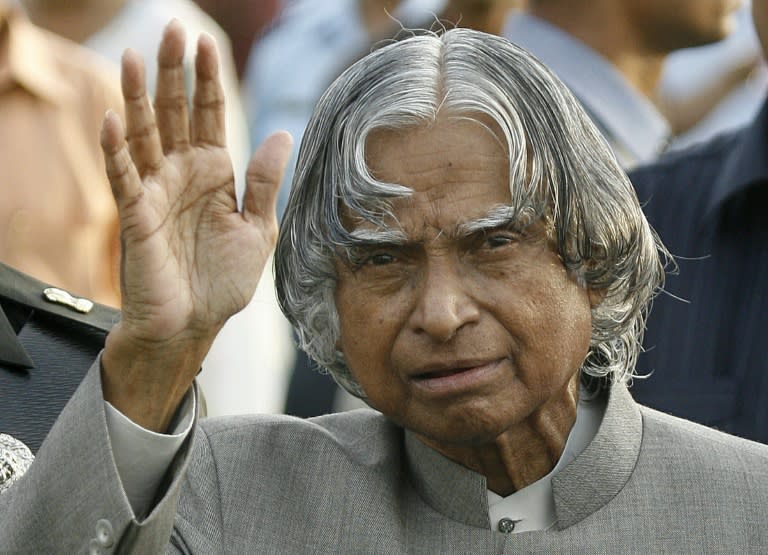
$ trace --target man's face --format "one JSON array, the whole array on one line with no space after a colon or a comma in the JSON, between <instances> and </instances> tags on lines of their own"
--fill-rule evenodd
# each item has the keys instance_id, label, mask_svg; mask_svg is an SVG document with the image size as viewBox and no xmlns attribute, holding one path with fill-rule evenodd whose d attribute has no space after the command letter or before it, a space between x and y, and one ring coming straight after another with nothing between
<instances>
[{"instance_id":1,"label":"man's face","mask_svg":"<svg viewBox=\"0 0 768 555\"><path fill-rule=\"evenodd\" d=\"M741 0L629 0L633 10L632 17L645 31L648 45L665 54L677 49L704 45L724 39L733 29L735 12L741 5Z\"/></svg>"},{"instance_id":2,"label":"man's face","mask_svg":"<svg viewBox=\"0 0 768 555\"><path fill-rule=\"evenodd\" d=\"M355 250L354 263L338 260L338 281L335 298L341 325L339 346L354 377L364 389L370 404L398 423L435 442L456 445L482 445L518 424L529 423L573 401L578 369L586 356L591 334L590 295L569 276L548 241L542 221L522 230L481 220L510 202L507 154L494 134L475 121L443 120L431 127L399 132L378 132L367 141L367 161L373 175L381 181L403 184L413 190L413 196L393 202L397 221L389 229L402 231L403 237L376 242L377 229L348 213L347 228L371 242Z\"/></svg>"}]
</instances>

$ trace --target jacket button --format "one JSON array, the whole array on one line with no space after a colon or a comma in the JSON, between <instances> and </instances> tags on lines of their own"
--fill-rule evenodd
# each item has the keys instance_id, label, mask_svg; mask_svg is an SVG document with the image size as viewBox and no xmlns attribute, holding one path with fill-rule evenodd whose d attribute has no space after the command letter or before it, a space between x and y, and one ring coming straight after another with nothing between
<instances>
[{"instance_id":1,"label":"jacket button","mask_svg":"<svg viewBox=\"0 0 768 555\"><path fill-rule=\"evenodd\" d=\"M113 528L110 521L105 519L99 519L96 524L96 539L99 545L103 547L111 547L114 543L114 539Z\"/></svg>"},{"instance_id":2,"label":"jacket button","mask_svg":"<svg viewBox=\"0 0 768 555\"><path fill-rule=\"evenodd\" d=\"M503 533L508 534L514 531L515 527L517 521L509 518L501 518L498 523L498 530Z\"/></svg>"}]
</instances>

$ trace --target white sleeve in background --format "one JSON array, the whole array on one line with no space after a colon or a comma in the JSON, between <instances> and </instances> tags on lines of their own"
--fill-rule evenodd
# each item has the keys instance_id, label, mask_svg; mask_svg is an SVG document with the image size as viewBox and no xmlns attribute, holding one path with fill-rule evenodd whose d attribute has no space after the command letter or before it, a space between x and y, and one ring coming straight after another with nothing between
<instances>
[{"instance_id":1,"label":"white sleeve in background","mask_svg":"<svg viewBox=\"0 0 768 555\"><path fill-rule=\"evenodd\" d=\"M194 388L190 388L178 410L175 426L166 435L150 431L136 424L105 400L105 408L107 428L118 473L125 493L136 517L141 518L150 510L160 483L173 459L191 430L196 410L196 399Z\"/></svg>"}]
</instances>

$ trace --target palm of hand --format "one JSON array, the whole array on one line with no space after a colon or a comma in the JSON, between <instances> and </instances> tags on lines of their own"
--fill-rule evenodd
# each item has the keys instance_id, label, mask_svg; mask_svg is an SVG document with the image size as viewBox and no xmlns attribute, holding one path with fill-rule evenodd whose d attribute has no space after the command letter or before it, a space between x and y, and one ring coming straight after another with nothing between
<instances>
[{"instance_id":1,"label":"palm of hand","mask_svg":"<svg viewBox=\"0 0 768 555\"><path fill-rule=\"evenodd\" d=\"M159 170L145 176L141 195L122 210L121 223L125 259L123 275L124 319L152 323L145 331L148 339L163 341L184 333L208 334L219 329L229 316L242 309L252 296L276 236L276 222L267 217L248 218L236 210L231 164L226 149L218 147L190 147L182 151L170 153Z\"/></svg>"},{"instance_id":2,"label":"palm of hand","mask_svg":"<svg viewBox=\"0 0 768 555\"><path fill-rule=\"evenodd\" d=\"M268 139L251 160L243 213L237 211L231 162L224 144L224 100L220 84L214 43L205 37L199 40L192 117L188 117L183 72L184 37L181 28L173 22L167 29L159 50L156 107L154 113L145 92L141 58L129 51L123 58L123 91L126 103L127 143L123 140L120 122L113 113L106 118L102 138L108 172L120 215L123 258L121 273L123 327L130 330L138 341L161 342L177 337L214 336L229 316L242 309L252 296L276 237L275 196L290 145L286 136Z\"/></svg>"},{"instance_id":3,"label":"palm of hand","mask_svg":"<svg viewBox=\"0 0 768 555\"><path fill-rule=\"evenodd\" d=\"M218 78L218 64L214 42L206 36L198 41L195 92L189 116L183 70L184 37L179 22L172 22L166 29L158 54L157 89L154 112L145 92L142 60L130 50L123 56L122 77L126 116L125 132L117 115L108 112L101 132L107 170L120 217L122 250L121 279L123 317L110 333L101 359L103 397L135 422L156 431L164 431L198 371L209 346L225 321L249 302L276 238L275 197L291 147L290 135L280 132L267 139L257 150L249 165L242 213L237 208L231 162L225 146L223 93Z\"/></svg>"}]
</instances>

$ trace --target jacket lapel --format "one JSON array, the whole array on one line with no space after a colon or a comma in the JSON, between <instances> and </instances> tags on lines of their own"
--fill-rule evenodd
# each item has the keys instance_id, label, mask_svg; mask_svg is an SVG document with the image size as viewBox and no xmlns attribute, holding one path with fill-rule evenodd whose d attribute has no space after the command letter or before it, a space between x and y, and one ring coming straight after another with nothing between
<instances>
[{"instance_id":1,"label":"jacket lapel","mask_svg":"<svg viewBox=\"0 0 768 555\"><path fill-rule=\"evenodd\" d=\"M0 304L0 365L5 366L9 366L20 369L27 369L35 367L33 362L19 340L14 329Z\"/></svg>"}]
</instances>

